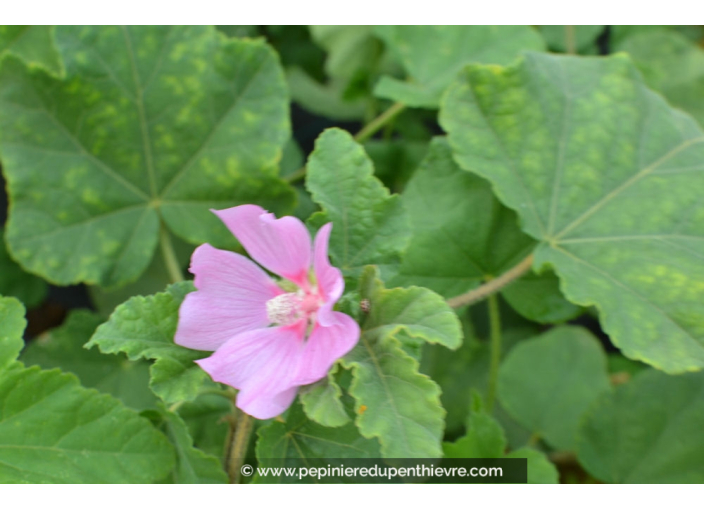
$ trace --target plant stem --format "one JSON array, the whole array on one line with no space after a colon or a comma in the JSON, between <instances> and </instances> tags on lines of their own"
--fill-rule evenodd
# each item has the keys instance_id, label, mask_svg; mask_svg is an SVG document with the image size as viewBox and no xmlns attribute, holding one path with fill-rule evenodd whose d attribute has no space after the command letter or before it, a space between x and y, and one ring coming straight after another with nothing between
<instances>
[{"instance_id":1,"label":"plant stem","mask_svg":"<svg viewBox=\"0 0 704 510\"><path fill-rule=\"evenodd\" d=\"M394 104L381 114L363 127L354 137L357 142L362 143L372 136L379 130L392 120L402 111L407 107L403 104L399 102ZM303 166L294 172L281 178L288 183L293 183L305 177L306 173L306 166Z\"/></svg>"},{"instance_id":2,"label":"plant stem","mask_svg":"<svg viewBox=\"0 0 704 510\"><path fill-rule=\"evenodd\" d=\"M175 283L182 281L185 279L180 267L172 244L170 235L166 227L162 224L160 228L160 245L167 271L172 282Z\"/></svg>"},{"instance_id":3,"label":"plant stem","mask_svg":"<svg viewBox=\"0 0 704 510\"><path fill-rule=\"evenodd\" d=\"M234 424L234 429L231 433L231 439L227 461L227 470L229 477L230 483L235 484L240 482L241 470L246 455L253 426L254 419L249 415L239 410L237 419Z\"/></svg>"},{"instance_id":4,"label":"plant stem","mask_svg":"<svg viewBox=\"0 0 704 510\"><path fill-rule=\"evenodd\" d=\"M533 255L532 253L505 273L498 277L489 281L483 285L464 294L448 299L446 303L453 308L456 308L474 303L481 300L485 299L506 286L530 270L533 262Z\"/></svg>"},{"instance_id":5,"label":"plant stem","mask_svg":"<svg viewBox=\"0 0 704 510\"><path fill-rule=\"evenodd\" d=\"M490 325L490 368L488 385L486 406L489 413L492 412L495 399L499 368L501 359L501 346L502 342L501 331L501 323L498 299L497 294L493 294L488 297L488 302Z\"/></svg>"},{"instance_id":6,"label":"plant stem","mask_svg":"<svg viewBox=\"0 0 704 510\"><path fill-rule=\"evenodd\" d=\"M568 54L576 54L575 30L575 26L571 25L564 25L565 35L565 42L566 50Z\"/></svg>"},{"instance_id":7,"label":"plant stem","mask_svg":"<svg viewBox=\"0 0 704 510\"><path fill-rule=\"evenodd\" d=\"M385 111L361 129L354 137L357 142L362 143L372 136L380 129L383 127L397 115L407 107L402 103L398 102L395 103Z\"/></svg>"}]
</instances>

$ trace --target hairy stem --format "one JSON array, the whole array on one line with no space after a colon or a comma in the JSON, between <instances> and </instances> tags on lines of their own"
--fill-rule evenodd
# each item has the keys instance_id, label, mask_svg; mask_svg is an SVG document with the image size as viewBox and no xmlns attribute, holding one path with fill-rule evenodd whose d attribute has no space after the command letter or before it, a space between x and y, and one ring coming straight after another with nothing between
<instances>
[{"instance_id":1,"label":"hairy stem","mask_svg":"<svg viewBox=\"0 0 704 510\"><path fill-rule=\"evenodd\" d=\"M501 323L498 299L497 294L493 294L488 297L488 302L490 325L490 366L486 405L488 412L491 413L493 409L496 393L498 374L501 358L502 341L501 332Z\"/></svg>"},{"instance_id":2,"label":"hairy stem","mask_svg":"<svg viewBox=\"0 0 704 510\"><path fill-rule=\"evenodd\" d=\"M489 281L485 284L464 294L448 299L447 302L451 307L456 308L474 303L490 296L503 288L530 270L533 262L533 255L532 253L505 273L498 277Z\"/></svg>"},{"instance_id":3,"label":"hairy stem","mask_svg":"<svg viewBox=\"0 0 704 510\"><path fill-rule=\"evenodd\" d=\"M354 137L357 142L361 143L367 140L405 109L407 107L402 103L399 102L395 103L385 111L362 128Z\"/></svg>"},{"instance_id":4,"label":"hairy stem","mask_svg":"<svg viewBox=\"0 0 704 510\"><path fill-rule=\"evenodd\" d=\"M160 245L167 271L172 282L175 283L182 281L185 279L178 262L171 240L170 234L165 226L162 224L160 228Z\"/></svg>"},{"instance_id":5,"label":"hairy stem","mask_svg":"<svg viewBox=\"0 0 704 510\"><path fill-rule=\"evenodd\" d=\"M237 419L231 422L231 429L229 449L226 466L230 482L233 484L239 483L241 474L241 470L247 451L251 434L253 428L254 418L247 414L241 411L237 411Z\"/></svg>"}]
</instances>

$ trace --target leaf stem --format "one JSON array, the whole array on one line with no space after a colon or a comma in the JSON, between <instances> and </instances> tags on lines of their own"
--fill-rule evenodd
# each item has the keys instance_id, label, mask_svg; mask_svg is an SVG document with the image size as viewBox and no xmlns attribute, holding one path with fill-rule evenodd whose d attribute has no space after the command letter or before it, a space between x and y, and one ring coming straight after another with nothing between
<instances>
[{"instance_id":1,"label":"leaf stem","mask_svg":"<svg viewBox=\"0 0 704 510\"><path fill-rule=\"evenodd\" d=\"M234 484L239 483L241 474L241 469L244 462L253 428L254 418L242 411L237 411L237 418L231 425L231 441L228 449L229 451L226 465L230 483Z\"/></svg>"},{"instance_id":2,"label":"leaf stem","mask_svg":"<svg viewBox=\"0 0 704 510\"><path fill-rule=\"evenodd\" d=\"M397 102L363 127L354 137L357 142L362 143L372 136L396 117L400 113L407 107L403 103ZM303 166L294 172L281 178L288 183L293 183L305 177L306 173L306 166Z\"/></svg>"},{"instance_id":3,"label":"leaf stem","mask_svg":"<svg viewBox=\"0 0 704 510\"><path fill-rule=\"evenodd\" d=\"M361 143L367 140L405 109L406 105L398 101L362 128L354 137L357 142Z\"/></svg>"},{"instance_id":4,"label":"leaf stem","mask_svg":"<svg viewBox=\"0 0 704 510\"><path fill-rule=\"evenodd\" d=\"M162 224L160 228L160 245L166 268L172 283L176 283L184 280L185 279L178 262L171 240L170 234L166 227Z\"/></svg>"},{"instance_id":5,"label":"leaf stem","mask_svg":"<svg viewBox=\"0 0 704 510\"><path fill-rule=\"evenodd\" d=\"M576 54L575 30L575 26L571 25L564 25L565 35L565 40L566 52L573 55Z\"/></svg>"},{"instance_id":6,"label":"leaf stem","mask_svg":"<svg viewBox=\"0 0 704 510\"><path fill-rule=\"evenodd\" d=\"M454 308L472 304L488 297L500 290L530 270L533 262L533 254L531 253L524 259L505 273L498 277L489 281L483 285L464 294L451 298L447 300L448 305Z\"/></svg>"},{"instance_id":7,"label":"leaf stem","mask_svg":"<svg viewBox=\"0 0 704 510\"><path fill-rule=\"evenodd\" d=\"M498 299L497 294L493 294L488 297L488 302L490 325L490 366L488 386L486 404L488 412L491 413L493 409L496 393L498 374L501 358L502 341L501 330L501 323Z\"/></svg>"},{"instance_id":8,"label":"leaf stem","mask_svg":"<svg viewBox=\"0 0 704 510\"><path fill-rule=\"evenodd\" d=\"M396 117L400 113L407 107L403 103L397 102L363 127L353 138L360 143L364 142ZM288 183L293 183L305 177L306 173L306 165L290 174L281 178Z\"/></svg>"}]
</instances>

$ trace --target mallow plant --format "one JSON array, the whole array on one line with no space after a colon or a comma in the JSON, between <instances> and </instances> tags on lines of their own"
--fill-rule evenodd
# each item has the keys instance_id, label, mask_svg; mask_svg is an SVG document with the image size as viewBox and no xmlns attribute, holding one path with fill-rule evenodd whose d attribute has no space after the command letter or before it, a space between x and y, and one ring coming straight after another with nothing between
<instances>
[{"instance_id":1,"label":"mallow plant","mask_svg":"<svg viewBox=\"0 0 704 510\"><path fill-rule=\"evenodd\" d=\"M289 461L314 466L331 459L526 458L529 483L704 483L704 113L704 58L701 27L531 26L92 27L0 26L0 158L8 205L0 252L0 483L258 483L272 480L244 473L243 466L270 467ZM46 326L50 308L68 308L60 289L78 284L87 304Z\"/></svg>"}]
</instances>

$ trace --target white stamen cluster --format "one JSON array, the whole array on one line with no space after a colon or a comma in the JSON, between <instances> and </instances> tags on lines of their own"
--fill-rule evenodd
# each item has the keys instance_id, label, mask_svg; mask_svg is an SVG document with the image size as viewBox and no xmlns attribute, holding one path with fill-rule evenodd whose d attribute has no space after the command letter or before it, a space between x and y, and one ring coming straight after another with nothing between
<instances>
[{"instance_id":1,"label":"white stamen cluster","mask_svg":"<svg viewBox=\"0 0 704 510\"><path fill-rule=\"evenodd\" d=\"M297 293L285 293L276 297L266 302L267 314L271 323L279 325L286 325L295 322L298 318L299 314L300 298Z\"/></svg>"}]
</instances>

